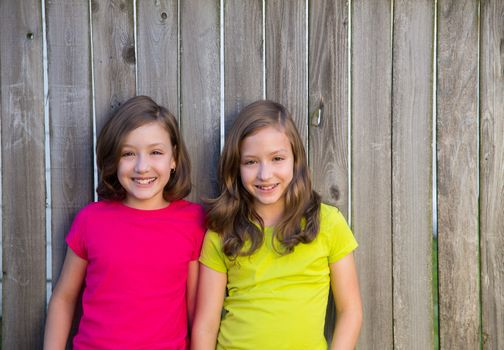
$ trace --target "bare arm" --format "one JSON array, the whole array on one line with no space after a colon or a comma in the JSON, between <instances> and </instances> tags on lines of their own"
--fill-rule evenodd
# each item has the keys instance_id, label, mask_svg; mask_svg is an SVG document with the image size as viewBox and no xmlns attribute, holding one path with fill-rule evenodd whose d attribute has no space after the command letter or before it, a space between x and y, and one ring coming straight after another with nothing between
<instances>
[{"instance_id":1,"label":"bare arm","mask_svg":"<svg viewBox=\"0 0 504 350\"><path fill-rule=\"evenodd\" d=\"M60 277L53 291L49 304L44 337L44 350L52 350L65 349L72 321L77 300L85 275L87 265L87 261L79 257L69 248L68 248Z\"/></svg>"},{"instance_id":2,"label":"bare arm","mask_svg":"<svg viewBox=\"0 0 504 350\"><path fill-rule=\"evenodd\" d=\"M331 350L355 349L362 322L362 306L355 264L353 254L348 254L347 256L330 265L331 279L331 286L336 306L336 312L337 318L331 346Z\"/></svg>"},{"instance_id":3,"label":"bare arm","mask_svg":"<svg viewBox=\"0 0 504 350\"><path fill-rule=\"evenodd\" d=\"M213 270L201 264L200 268L195 318L192 331L191 346L191 350L214 350L216 346L217 338L220 322L222 309L227 281L227 274Z\"/></svg>"},{"instance_id":4,"label":"bare arm","mask_svg":"<svg viewBox=\"0 0 504 350\"><path fill-rule=\"evenodd\" d=\"M187 301L187 308L188 316L189 330L191 330L192 324L194 319L194 315L196 299L197 288L199 269L199 262L196 260L189 262L187 282L187 295L186 293Z\"/></svg>"}]
</instances>

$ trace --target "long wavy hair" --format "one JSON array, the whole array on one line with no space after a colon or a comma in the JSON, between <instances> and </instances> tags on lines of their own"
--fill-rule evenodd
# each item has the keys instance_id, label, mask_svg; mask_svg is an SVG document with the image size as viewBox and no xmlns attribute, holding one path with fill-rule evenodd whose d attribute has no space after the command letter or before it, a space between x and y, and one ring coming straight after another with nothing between
<instances>
[{"instance_id":1,"label":"long wavy hair","mask_svg":"<svg viewBox=\"0 0 504 350\"><path fill-rule=\"evenodd\" d=\"M271 126L284 132L290 141L294 158L293 177L286 190L285 197L285 208L282 218L275 226L273 234L273 247L280 254L287 254L293 251L295 246L300 243L308 243L314 240L319 230L320 197L312 188L305 150L300 136L289 112L283 105L269 100L260 100L246 106L240 113L228 134L220 160L218 174L221 193L217 198L208 201L207 224L208 228L220 234L223 242L223 250L226 256L234 259L238 256L247 256L253 254L264 242L264 222L254 208L254 198L243 186L240 176L241 146L244 139L267 127Z\"/></svg>"},{"instance_id":2,"label":"long wavy hair","mask_svg":"<svg viewBox=\"0 0 504 350\"><path fill-rule=\"evenodd\" d=\"M120 158L122 146L127 135L135 129L149 123L156 122L168 132L171 142L176 166L163 190L163 196L165 200L170 201L181 199L188 195L191 191L190 168L190 162L185 145L181 137L175 117L164 107L159 105L148 96L136 96L131 98L118 108L111 118L105 124L98 137L96 149L99 174L99 182L97 188L97 193L100 199L123 201L126 197L127 193L120 183L117 176L117 170Z\"/></svg>"}]
</instances>

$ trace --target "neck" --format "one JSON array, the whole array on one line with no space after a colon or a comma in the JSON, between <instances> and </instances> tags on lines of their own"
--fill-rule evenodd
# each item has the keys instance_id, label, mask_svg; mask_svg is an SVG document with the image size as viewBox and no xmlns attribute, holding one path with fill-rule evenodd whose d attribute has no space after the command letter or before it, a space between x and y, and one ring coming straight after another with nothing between
<instances>
[{"instance_id":1,"label":"neck","mask_svg":"<svg viewBox=\"0 0 504 350\"><path fill-rule=\"evenodd\" d=\"M283 211L279 211L279 212L271 210L258 210L256 209L258 214L261 218L265 227L270 227L274 226L279 223L283 215Z\"/></svg>"}]
</instances>

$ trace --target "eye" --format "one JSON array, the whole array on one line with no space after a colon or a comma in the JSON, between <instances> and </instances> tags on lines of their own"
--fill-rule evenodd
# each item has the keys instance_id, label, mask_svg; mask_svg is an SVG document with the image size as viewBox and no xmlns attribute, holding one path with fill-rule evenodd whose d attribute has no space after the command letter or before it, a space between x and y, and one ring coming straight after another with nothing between
<instances>
[{"instance_id":1,"label":"eye","mask_svg":"<svg viewBox=\"0 0 504 350\"><path fill-rule=\"evenodd\" d=\"M279 156L275 156L274 158L273 156L273 161L277 162L280 161L284 160L284 157Z\"/></svg>"},{"instance_id":2,"label":"eye","mask_svg":"<svg viewBox=\"0 0 504 350\"><path fill-rule=\"evenodd\" d=\"M134 156L134 153L131 151L124 151L123 153L122 151L121 157L130 157Z\"/></svg>"},{"instance_id":3,"label":"eye","mask_svg":"<svg viewBox=\"0 0 504 350\"><path fill-rule=\"evenodd\" d=\"M256 161L254 160L245 160L244 162L243 160L243 165L251 165L256 164Z\"/></svg>"},{"instance_id":4,"label":"eye","mask_svg":"<svg viewBox=\"0 0 504 350\"><path fill-rule=\"evenodd\" d=\"M162 151L158 150L154 150L150 153L153 155L163 155L164 153Z\"/></svg>"}]
</instances>

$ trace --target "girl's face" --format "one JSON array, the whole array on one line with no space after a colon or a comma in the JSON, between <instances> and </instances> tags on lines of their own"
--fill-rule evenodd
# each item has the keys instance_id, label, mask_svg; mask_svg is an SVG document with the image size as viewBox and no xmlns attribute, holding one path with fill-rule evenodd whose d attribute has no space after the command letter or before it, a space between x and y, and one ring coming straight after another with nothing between
<instances>
[{"instance_id":1,"label":"girl's face","mask_svg":"<svg viewBox=\"0 0 504 350\"><path fill-rule=\"evenodd\" d=\"M133 130L127 135L121 148L121 154L117 170L117 176L120 183L126 191L126 198L123 203L130 207L147 210L158 209L165 207L169 204L163 197L163 189L168 182L170 177L171 171L176 165L171 140L167 131L159 122L152 122L139 127Z\"/></svg>"},{"instance_id":2,"label":"girl's face","mask_svg":"<svg viewBox=\"0 0 504 350\"><path fill-rule=\"evenodd\" d=\"M266 226L274 225L281 217L283 213L285 205L285 193L293 177L294 158L290 141L285 133L271 126L259 130L254 134L245 138L242 143L240 149L241 158L240 161L240 170L241 180L244 187L254 198L254 208L263 220Z\"/></svg>"}]
</instances>

